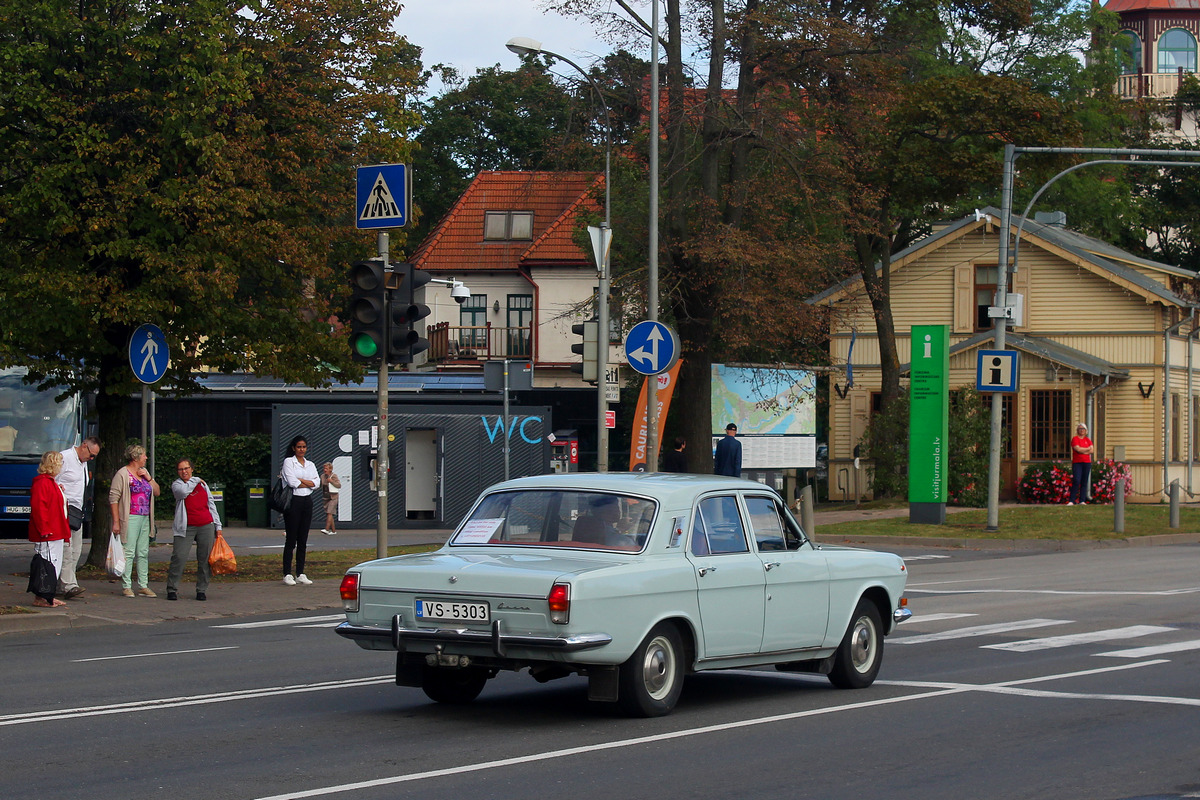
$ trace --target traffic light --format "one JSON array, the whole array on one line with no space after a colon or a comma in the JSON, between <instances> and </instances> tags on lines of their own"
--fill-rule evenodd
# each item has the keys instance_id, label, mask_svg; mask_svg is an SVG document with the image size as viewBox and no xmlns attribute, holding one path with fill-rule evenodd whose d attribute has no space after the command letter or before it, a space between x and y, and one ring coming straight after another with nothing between
<instances>
[{"instance_id":1,"label":"traffic light","mask_svg":"<svg viewBox=\"0 0 1200 800\"><path fill-rule=\"evenodd\" d=\"M571 352L582 355L582 362L571 366L572 372L581 373L584 381L594 383L598 381L597 359L598 353L598 320L594 319L572 325L572 333L582 336L582 342L571 346Z\"/></svg>"},{"instance_id":2,"label":"traffic light","mask_svg":"<svg viewBox=\"0 0 1200 800\"><path fill-rule=\"evenodd\" d=\"M388 354L386 337L387 319L384 312L386 294L384 269L381 261L358 261L351 266L350 273L352 292L348 312L351 328L350 343L353 361L377 363Z\"/></svg>"},{"instance_id":3,"label":"traffic light","mask_svg":"<svg viewBox=\"0 0 1200 800\"><path fill-rule=\"evenodd\" d=\"M432 312L424 302L424 287L431 279L429 273L416 269L409 263L400 263L392 266L398 283L390 292L388 314L391 325L389 345L389 363L413 363L415 357L429 348L430 342L422 335L416 324Z\"/></svg>"}]
</instances>

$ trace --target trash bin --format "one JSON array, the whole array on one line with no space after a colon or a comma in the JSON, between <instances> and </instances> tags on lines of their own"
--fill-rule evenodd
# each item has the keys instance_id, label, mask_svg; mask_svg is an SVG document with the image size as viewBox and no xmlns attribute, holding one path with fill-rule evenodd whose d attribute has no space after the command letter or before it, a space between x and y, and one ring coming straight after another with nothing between
<instances>
[{"instance_id":1,"label":"trash bin","mask_svg":"<svg viewBox=\"0 0 1200 800\"><path fill-rule=\"evenodd\" d=\"M225 511L224 494L224 484L216 483L210 483L208 484L222 527L226 525L227 519Z\"/></svg>"},{"instance_id":2,"label":"trash bin","mask_svg":"<svg viewBox=\"0 0 1200 800\"><path fill-rule=\"evenodd\" d=\"M247 489L246 518L248 527L266 528L269 524L269 516L266 498L269 485L269 481L260 479L249 479L244 482Z\"/></svg>"}]
</instances>

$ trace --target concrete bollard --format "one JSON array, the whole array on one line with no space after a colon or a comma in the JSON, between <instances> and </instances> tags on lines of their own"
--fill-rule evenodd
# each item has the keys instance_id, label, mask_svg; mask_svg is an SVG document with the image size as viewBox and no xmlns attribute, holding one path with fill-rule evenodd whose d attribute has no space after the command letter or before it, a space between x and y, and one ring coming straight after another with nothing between
<instances>
[{"instance_id":1,"label":"concrete bollard","mask_svg":"<svg viewBox=\"0 0 1200 800\"><path fill-rule=\"evenodd\" d=\"M815 530L815 519L813 490L811 485L806 485L802 488L800 497L801 525L806 535L810 537L814 536Z\"/></svg>"},{"instance_id":2,"label":"concrete bollard","mask_svg":"<svg viewBox=\"0 0 1200 800\"><path fill-rule=\"evenodd\" d=\"M1116 481L1116 490L1114 500L1114 532L1119 533L1124 533L1125 513L1125 490L1126 478L1121 478Z\"/></svg>"},{"instance_id":3,"label":"concrete bollard","mask_svg":"<svg viewBox=\"0 0 1200 800\"><path fill-rule=\"evenodd\" d=\"M1177 478L1170 483L1170 528L1175 529L1180 527L1180 486Z\"/></svg>"}]
</instances>

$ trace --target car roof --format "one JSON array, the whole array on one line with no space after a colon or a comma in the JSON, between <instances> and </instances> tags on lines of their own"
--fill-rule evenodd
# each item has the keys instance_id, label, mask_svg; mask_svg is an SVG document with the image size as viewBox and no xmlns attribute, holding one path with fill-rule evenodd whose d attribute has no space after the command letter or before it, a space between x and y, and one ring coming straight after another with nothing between
<instances>
[{"instance_id":1,"label":"car roof","mask_svg":"<svg viewBox=\"0 0 1200 800\"><path fill-rule=\"evenodd\" d=\"M722 490L766 490L774 493L773 489L759 482L722 476L680 473L648 472L610 472L606 473L556 473L518 478L493 485L487 492L516 489L593 490L648 495L666 500L675 496L691 498L698 494Z\"/></svg>"}]
</instances>

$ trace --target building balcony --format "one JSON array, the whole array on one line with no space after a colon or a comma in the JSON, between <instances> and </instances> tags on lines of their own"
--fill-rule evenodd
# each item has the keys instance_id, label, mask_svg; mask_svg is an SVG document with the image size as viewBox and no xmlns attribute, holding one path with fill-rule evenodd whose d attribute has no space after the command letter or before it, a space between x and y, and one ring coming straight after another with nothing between
<instances>
[{"instance_id":1,"label":"building balcony","mask_svg":"<svg viewBox=\"0 0 1200 800\"><path fill-rule=\"evenodd\" d=\"M1185 74L1183 67L1174 72L1134 73L1118 76L1115 90L1119 97L1126 100L1141 99L1174 99L1181 85Z\"/></svg>"},{"instance_id":2,"label":"building balcony","mask_svg":"<svg viewBox=\"0 0 1200 800\"><path fill-rule=\"evenodd\" d=\"M444 364L469 363L506 359L535 360L533 330L532 324L527 327L502 327L489 324L481 326L452 326L447 322L429 325L427 335L430 345L428 361Z\"/></svg>"}]
</instances>

